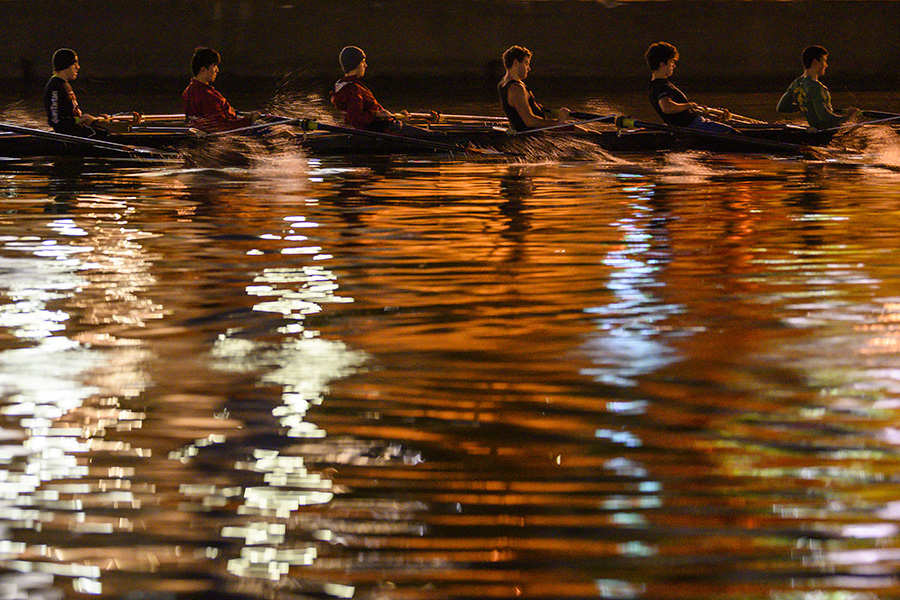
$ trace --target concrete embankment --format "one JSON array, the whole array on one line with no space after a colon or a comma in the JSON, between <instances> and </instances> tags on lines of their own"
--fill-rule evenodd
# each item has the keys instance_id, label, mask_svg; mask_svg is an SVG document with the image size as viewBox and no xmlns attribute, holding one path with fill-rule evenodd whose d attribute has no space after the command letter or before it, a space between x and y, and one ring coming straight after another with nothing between
<instances>
[{"instance_id":1,"label":"concrete embankment","mask_svg":"<svg viewBox=\"0 0 900 600\"><path fill-rule=\"evenodd\" d=\"M900 16L900 2L890 1L630 1L544 0L196 0L189 2L158 0L0 0L0 18L6 33L0 37L0 79L42 81L48 76L51 52L64 45L79 51L84 73L94 77L188 77L190 54L197 45L210 45L222 52L229 73L238 77L280 77L289 72L331 77L337 75L337 53L346 43L362 46L369 55L372 72L386 75L497 76L501 51L512 44L523 44L535 52L534 67L542 73L596 79L608 83L647 78L642 54L651 42L667 39L682 51L678 77L727 81L733 86L760 80L787 81L800 71L799 54L807 44L823 44L832 53L829 79L866 87L888 87L897 84L893 43Z\"/></svg>"}]
</instances>

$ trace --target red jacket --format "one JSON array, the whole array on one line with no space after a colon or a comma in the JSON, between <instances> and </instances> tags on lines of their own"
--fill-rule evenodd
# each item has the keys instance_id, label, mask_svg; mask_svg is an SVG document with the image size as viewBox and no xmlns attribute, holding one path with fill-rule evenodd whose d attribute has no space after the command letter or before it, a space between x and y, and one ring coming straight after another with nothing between
<instances>
[{"instance_id":1,"label":"red jacket","mask_svg":"<svg viewBox=\"0 0 900 600\"><path fill-rule=\"evenodd\" d=\"M210 85L193 79L182 95L183 108L186 116L196 127L206 131L218 131L234 129L252 124L248 117L238 117L235 111L224 97Z\"/></svg>"},{"instance_id":2,"label":"red jacket","mask_svg":"<svg viewBox=\"0 0 900 600\"><path fill-rule=\"evenodd\" d=\"M345 124L360 129L368 129L376 119L376 113L384 109L377 101L371 91L362 84L359 76L353 75L337 81L331 96L332 104L345 115Z\"/></svg>"}]
</instances>

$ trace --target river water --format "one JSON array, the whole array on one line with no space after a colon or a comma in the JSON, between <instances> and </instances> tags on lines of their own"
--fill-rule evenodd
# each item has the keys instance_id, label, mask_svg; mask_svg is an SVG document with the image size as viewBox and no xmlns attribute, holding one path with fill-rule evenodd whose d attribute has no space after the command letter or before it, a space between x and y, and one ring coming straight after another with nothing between
<instances>
[{"instance_id":1,"label":"river water","mask_svg":"<svg viewBox=\"0 0 900 600\"><path fill-rule=\"evenodd\" d=\"M5 163L0 171L0 598L95 598L614 599L874 600L900 597L900 291L897 141L884 131L880 145L867 156L827 161L692 153L546 160L318 159L297 153L256 157L250 166L200 169L180 165ZM725 98L750 113L772 98Z\"/></svg>"}]
</instances>

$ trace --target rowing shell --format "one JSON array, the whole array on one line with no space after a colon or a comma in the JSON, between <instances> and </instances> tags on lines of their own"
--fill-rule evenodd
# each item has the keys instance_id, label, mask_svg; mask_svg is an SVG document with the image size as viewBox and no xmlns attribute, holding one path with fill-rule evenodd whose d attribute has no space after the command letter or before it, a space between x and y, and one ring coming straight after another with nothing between
<instances>
[{"instance_id":1,"label":"rowing shell","mask_svg":"<svg viewBox=\"0 0 900 600\"><path fill-rule=\"evenodd\" d=\"M376 138L338 131L312 131L293 136L290 141L311 154L332 156L370 154L393 155L412 155L448 153L457 147L463 155L466 148L487 149L509 154L538 153L543 149L581 143L616 153L650 153L664 151L694 150L731 153L792 154L791 149L798 146L826 146L831 136L790 125L773 124L738 126L744 135L719 139L689 135L677 129L668 127L574 131L557 130L512 136L502 128L485 124L442 124L431 126L435 143L430 145L396 136L381 135ZM21 159L60 156L103 157L114 156L114 152L108 149L13 133L0 133L0 156ZM130 133L109 135L108 140L117 144L169 151L200 149L218 141L199 138L186 127L136 127ZM770 145L760 144L759 139L776 143Z\"/></svg>"}]
</instances>

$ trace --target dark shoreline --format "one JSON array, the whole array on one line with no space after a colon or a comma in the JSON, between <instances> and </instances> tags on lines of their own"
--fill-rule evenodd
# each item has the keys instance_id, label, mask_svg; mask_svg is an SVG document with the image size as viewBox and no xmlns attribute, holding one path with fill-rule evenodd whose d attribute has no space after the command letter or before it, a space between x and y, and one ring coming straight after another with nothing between
<instances>
[{"instance_id":1,"label":"dark shoreline","mask_svg":"<svg viewBox=\"0 0 900 600\"><path fill-rule=\"evenodd\" d=\"M37 5L31 0L2 0L0 14L6 33L0 40L0 81L40 81L49 75L49 58L56 48L66 46L78 50L85 73L97 78L187 78L191 51L198 45L212 45L223 54L223 71L236 79L277 79L296 71L331 80L337 75L337 53L345 44L361 45L370 57L371 76L497 79L501 52L512 44L523 44L535 52L534 75L553 74L561 78L588 80L594 88L628 88L647 76L642 54L650 43L664 39L679 47L682 57L676 76L685 86L728 90L753 89L768 81L783 83L801 70L799 54L807 44L824 44L832 54L828 80L854 89L892 89L900 85L893 45L900 16L900 2L885 0L784 1L772 0L696 0L601 2L585 0L382 0L376 4L366 0L305 0L295 3L271 0L197 0L188 4L171 0L51 0Z\"/></svg>"}]
</instances>

